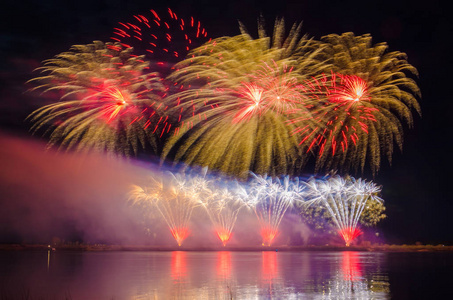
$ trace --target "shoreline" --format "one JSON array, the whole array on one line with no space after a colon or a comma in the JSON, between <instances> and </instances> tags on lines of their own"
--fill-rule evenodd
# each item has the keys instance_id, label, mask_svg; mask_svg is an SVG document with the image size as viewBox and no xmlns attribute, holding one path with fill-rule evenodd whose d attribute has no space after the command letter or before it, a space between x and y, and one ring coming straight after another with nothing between
<instances>
[{"instance_id":1,"label":"shoreline","mask_svg":"<svg viewBox=\"0 0 453 300\"><path fill-rule=\"evenodd\" d=\"M32 250L43 251L87 251L91 252L108 251L148 251L152 252L167 251L182 251L203 252L226 251L240 252L265 251L297 252L312 251L353 251L376 252L453 252L453 246L449 245L392 245L384 244L368 245L364 246L360 245L355 246L327 245L317 246L313 245L303 246L287 246L283 245L269 246L243 247L230 246L222 247L193 247L155 246L125 245L84 244L74 245L65 244L52 246L44 244L0 244L0 251L28 251Z\"/></svg>"}]
</instances>

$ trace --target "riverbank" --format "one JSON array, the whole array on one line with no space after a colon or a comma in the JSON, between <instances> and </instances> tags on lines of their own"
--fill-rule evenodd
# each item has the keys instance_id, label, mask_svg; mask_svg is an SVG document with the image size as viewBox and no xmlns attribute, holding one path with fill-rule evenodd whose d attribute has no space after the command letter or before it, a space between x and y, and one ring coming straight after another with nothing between
<instances>
[{"instance_id":1,"label":"riverbank","mask_svg":"<svg viewBox=\"0 0 453 300\"><path fill-rule=\"evenodd\" d=\"M382 252L453 252L453 246L449 245L398 245L378 244L351 246L327 245L289 246L279 246L235 247L188 247L151 246L129 245L115 245L93 244L65 244L52 246L43 244L0 244L0 251L28 251L32 250L61 251L292 251L296 252L301 251L357 251Z\"/></svg>"}]
</instances>

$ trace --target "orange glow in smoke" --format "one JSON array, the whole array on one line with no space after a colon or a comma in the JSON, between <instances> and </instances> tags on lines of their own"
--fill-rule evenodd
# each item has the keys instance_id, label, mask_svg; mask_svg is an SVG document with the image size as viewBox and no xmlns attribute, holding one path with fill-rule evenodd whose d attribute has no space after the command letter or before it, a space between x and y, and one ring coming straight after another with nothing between
<instances>
[{"instance_id":1,"label":"orange glow in smoke","mask_svg":"<svg viewBox=\"0 0 453 300\"><path fill-rule=\"evenodd\" d=\"M217 235L221 241L224 247L225 245L226 247L226 243L230 240L232 232L223 228L217 228L216 231Z\"/></svg>"},{"instance_id":2,"label":"orange glow in smoke","mask_svg":"<svg viewBox=\"0 0 453 300\"><path fill-rule=\"evenodd\" d=\"M184 227L176 227L170 229L173 236L177 242L179 247L180 246L181 246L183 241L187 238L190 232L188 228Z\"/></svg>"},{"instance_id":3,"label":"orange glow in smoke","mask_svg":"<svg viewBox=\"0 0 453 300\"><path fill-rule=\"evenodd\" d=\"M362 231L354 227L346 227L348 228L341 229L338 231L339 233L343 238L345 242L347 247L349 247L352 241L356 238L362 234Z\"/></svg>"},{"instance_id":4,"label":"orange glow in smoke","mask_svg":"<svg viewBox=\"0 0 453 300\"><path fill-rule=\"evenodd\" d=\"M270 246L277 235L278 234L278 230L269 226L270 227L265 227L261 229L261 234L263 241L262 245L265 246Z\"/></svg>"}]
</instances>

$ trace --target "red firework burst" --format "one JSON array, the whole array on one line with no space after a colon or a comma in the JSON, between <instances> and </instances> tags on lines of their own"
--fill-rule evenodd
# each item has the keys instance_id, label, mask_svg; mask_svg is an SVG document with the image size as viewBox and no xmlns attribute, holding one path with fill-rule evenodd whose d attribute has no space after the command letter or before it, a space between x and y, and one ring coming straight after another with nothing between
<instances>
[{"instance_id":1,"label":"red firework burst","mask_svg":"<svg viewBox=\"0 0 453 300\"><path fill-rule=\"evenodd\" d=\"M192 49L208 41L207 32L199 22L192 17L184 19L168 8L167 13L160 14L153 10L143 14L134 15L132 19L128 22L119 22L113 33L112 40L119 42L125 47L133 47L137 54L144 54L151 59L157 60L157 64L162 65L184 59L187 53Z\"/></svg>"},{"instance_id":2,"label":"red firework burst","mask_svg":"<svg viewBox=\"0 0 453 300\"><path fill-rule=\"evenodd\" d=\"M307 142L309 143L308 152L316 145L319 150L319 156L322 156L326 148L330 148L333 157L340 147L344 153L350 144L356 145L359 139L358 131L361 130L368 135L368 122L377 122L373 113L379 110L368 105L371 99L368 90L368 85L366 81L359 76L338 74L333 73L329 78L325 75L319 79L313 78L313 80L305 82L301 87L310 100L316 101L311 107L313 110L314 120L320 124L312 130L307 126L297 128L294 133L302 136L301 144ZM293 123L303 121L302 117L291 121Z\"/></svg>"},{"instance_id":3,"label":"red firework burst","mask_svg":"<svg viewBox=\"0 0 453 300\"><path fill-rule=\"evenodd\" d=\"M243 99L241 106L242 106L236 114L233 119L233 123L237 123L249 119L253 115L257 114L261 114L264 109L265 109L265 105L263 99L263 89L260 87L252 83L247 83L243 82L243 87L238 91L240 95L242 95L241 99Z\"/></svg>"},{"instance_id":4,"label":"red firework burst","mask_svg":"<svg viewBox=\"0 0 453 300\"><path fill-rule=\"evenodd\" d=\"M157 133L161 137L166 132L170 132L171 125L168 121L168 116L165 116L165 112L168 107L164 107L162 102L158 102L154 101L146 106L141 105L141 106L135 104L133 100L134 95L131 95L127 90L116 87L102 86L100 94L95 101L99 102L95 106L101 108L100 113L101 111L100 117L108 124L112 123L118 118L123 118L127 114L131 115L129 126L137 122L141 123L144 129L151 129L153 133ZM158 110L161 114L157 114Z\"/></svg>"},{"instance_id":5,"label":"red firework burst","mask_svg":"<svg viewBox=\"0 0 453 300\"><path fill-rule=\"evenodd\" d=\"M162 73L164 77L168 75L174 63L184 59L190 50L201 45L211 40L207 36L207 32L200 22L191 17L187 18L183 18L168 8L167 13L159 13L154 10L142 14L134 15L132 19L128 22L119 22L117 27L115 27L111 39L120 43L123 47L134 48L135 55L144 55L153 63L152 67ZM179 120L168 120L168 114L159 119L157 125L153 124L153 132L160 136L170 132L172 122L180 122L183 112L181 108ZM166 86L167 93L171 89L184 90L186 87L177 83L173 87L168 83L163 82ZM179 99L167 103L167 107L175 107L179 105ZM179 132L179 128L190 124L181 124L177 127L174 127L175 134Z\"/></svg>"},{"instance_id":6,"label":"red firework burst","mask_svg":"<svg viewBox=\"0 0 453 300\"><path fill-rule=\"evenodd\" d=\"M133 124L139 122L144 129L152 129L154 133L158 133L161 137L165 131L169 131L170 124L167 121L168 117L165 117L167 107L160 99L166 96L165 89L161 79L153 72L142 74L135 70L131 69L131 66L123 62L118 61L107 67L100 68L98 76L90 78L90 85L83 89L78 90L83 99L78 107L86 110L84 111L95 110L99 111L98 118L113 126L118 120L123 118L129 121L128 126ZM121 57L121 51L125 50L117 44L115 45L106 44L106 48L115 54L102 54L107 59ZM159 85L153 87L143 85L145 81L153 81ZM145 64L147 63L135 55L131 55L138 63ZM158 96L156 101L150 100L148 94L153 93ZM149 66L145 66L142 71L149 70ZM142 85L144 86L138 90L135 86ZM157 129L163 127L162 131L159 133Z\"/></svg>"},{"instance_id":7,"label":"red firework burst","mask_svg":"<svg viewBox=\"0 0 453 300\"><path fill-rule=\"evenodd\" d=\"M273 66L266 63L255 74L250 76L254 83L242 82L240 88L232 92L239 94L238 98L240 101L238 111L233 119L233 123L236 123L247 120L254 115L259 115L268 111L272 111L277 114L283 113L285 114L294 109L295 105L302 102L302 98L296 77L291 73L293 69L286 66L280 68L274 60Z\"/></svg>"},{"instance_id":8,"label":"red firework burst","mask_svg":"<svg viewBox=\"0 0 453 300\"><path fill-rule=\"evenodd\" d=\"M365 80L364 80L358 76L352 75L345 75L337 74L342 79L339 86L334 85L330 92L329 99L332 102L342 103L340 104L344 105L350 102L349 107L354 102L361 101L370 100L368 93L368 86ZM335 79L335 75L333 73L333 84Z\"/></svg>"}]
</instances>

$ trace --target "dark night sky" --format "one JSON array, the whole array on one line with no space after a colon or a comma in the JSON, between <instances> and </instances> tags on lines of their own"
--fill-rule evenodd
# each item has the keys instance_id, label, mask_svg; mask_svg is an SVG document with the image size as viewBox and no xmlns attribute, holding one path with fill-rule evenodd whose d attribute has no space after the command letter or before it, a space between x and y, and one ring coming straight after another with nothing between
<instances>
[{"instance_id":1,"label":"dark night sky","mask_svg":"<svg viewBox=\"0 0 453 300\"><path fill-rule=\"evenodd\" d=\"M379 225L387 239L392 242L409 243L416 242L453 244L453 232L450 217L453 207L450 194L451 147L452 139L449 114L452 110L449 73L451 69L451 47L450 36L453 31L451 19L441 1L330 1L253 1L249 0L217 1L159 1L114 0L110 1L91 0L47 1L32 0L18 1L8 0L2 6L0 13L0 131L27 137L27 125L22 121L39 103L32 102L24 92L26 88L23 83L33 77L32 71L40 62L68 49L72 44L85 44L95 40L108 40L112 29L117 22L127 19L132 15L152 9L162 11L170 6L175 12L200 19L211 37L239 34L237 20L241 21L255 33L257 15L262 13L270 25L276 16L284 17L288 25L303 20L303 31L316 38L329 34L353 31L356 35L370 33L375 43L387 41L390 51L397 50L408 54L409 62L417 68L420 74L418 82L422 92L421 104L423 117L415 116L414 128L406 130L403 153L395 152L392 167L383 159L381 170L374 180L383 186L383 197L386 201L388 218ZM1 172L8 172L2 168Z\"/></svg>"}]
</instances>

